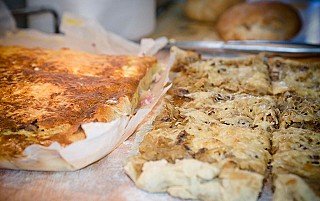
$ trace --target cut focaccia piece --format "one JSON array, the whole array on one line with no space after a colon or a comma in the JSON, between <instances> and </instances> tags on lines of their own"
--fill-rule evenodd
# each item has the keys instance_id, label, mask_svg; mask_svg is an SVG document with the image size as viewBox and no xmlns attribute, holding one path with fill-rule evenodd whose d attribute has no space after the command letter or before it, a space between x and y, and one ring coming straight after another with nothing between
<instances>
[{"instance_id":1,"label":"cut focaccia piece","mask_svg":"<svg viewBox=\"0 0 320 201\"><path fill-rule=\"evenodd\" d=\"M296 95L304 97L319 98L320 94L320 62L302 62L290 60L279 58L272 58L268 63L270 67L270 76L272 80L273 94L283 94L287 92L291 94L296 94Z\"/></svg>"},{"instance_id":2,"label":"cut focaccia piece","mask_svg":"<svg viewBox=\"0 0 320 201\"><path fill-rule=\"evenodd\" d=\"M264 176L271 157L269 153L270 146L268 134L261 129L255 129L243 127L238 127L222 124L204 112L193 108L182 108L169 104L165 104L162 110L154 121L152 129L145 135L142 141L139 145L139 151L137 155L130 158L125 167L126 172L136 183L138 187L151 192L168 192L172 195L182 198L200 199L207 200L236 200L239 198L247 200L256 200L261 190ZM193 176L187 175L182 171L189 168L192 169ZM205 177L203 178L197 177L197 171ZM191 165L195 165L194 169Z\"/></svg>"},{"instance_id":3,"label":"cut focaccia piece","mask_svg":"<svg viewBox=\"0 0 320 201\"><path fill-rule=\"evenodd\" d=\"M126 56L96 55L80 52L68 49L56 50L46 50L38 48L9 47L0 47L0 154L0 158L23 157L22 153L27 146L34 144L48 146L54 142L58 142L64 147L76 141L83 140L86 136L80 125L91 122L110 122L116 119L133 115L139 104L140 95L151 86L153 75L159 68L155 58L146 56L142 57Z\"/></svg>"},{"instance_id":4,"label":"cut focaccia piece","mask_svg":"<svg viewBox=\"0 0 320 201\"><path fill-rule=\"evenodd\" d=\"M176 126L172 125L171 128L158 126L158 129L149 132L139 146L139 152L141 157L149 161L156 160L165 159L170 162L174 162L176 159L189 158L194 158L205 162L214 163L222 163L225 161L231 161L236 164L241 169L248 170L264 174L268 163L271 157L268 151L270 147L268 136L265 132L259 129L254 130L250 128L246 128L236 127L213 123L215 120L198 111L194 111L190 110L179 113L185 117L184 122L175 122Z\"/></svg>"},{"instance_id":5,"label":"cut focaccia piece","mask_svg":"<svg viewBox=\"0 0 320 201\"><path fill-rule=\"evenodd\" d=\"M279 119L280 123L280 127L283 128L293 127L307 129L315 131L320 132L320 100L308 97L304 97L295 95L286 96L288 95L282 95L277 98L277 106L280 111Z\"/></svg>"},{"instance_id":6,"label":"cut focaccia piece","mask_svg":"<svg viewBox=\"0 0 320 201\"><path fill-rule=\"evenodd\" d=\"M290 174L280 174L275 176L274 185L274 189L275 189L273 197L273 201L320 201L320 195L315 193L313 189L300 177L296 175Z\"/></svg>"},{"instance_id":7,"label":"cut focaccia piece","mask_svg":"<svg viewBox=\"0 0 320 201\"><path fill-rule=\"evenodd\" d=\"M259 174L247 171L231 168L222 168L216 164L211 164L193 159L188 159L176 160L174 164L166 162L166 160L150 161L140 164L143 168L137 169L138 159L131 159L125 167L126 173L129 175L139 188L152 192L167 192L173 196L185 199L217 200L226 201L240 200L253 201L257 200L263 184L263 176Z\"/></svg>"},{"instance_id":8,"label":"cut focaccia piece","mask_svg":"<svg viewBox=\"0 0 320 201\"><path fill-rule=\"evenodd\" d=\"M272 161L272 171L275 176L283 174L294 174L302 178L308 186L320 197L320 133L305 129L294 128L292 127L287 129L282 129L278 131L273 133L272 142L272 150L273 154Z\"/></svg>"},{"instance_id":9,"label":"cut focaccia piece","mask_svg":"<svg viewBox=\"0 0 320 201\"><path fill-rule=\"evenodd\" d=\"M261 97L245 94L231 94L218 90L214 90L207 92L200 91L196 92L190 92L182 87L168 91L173 94L173 101L176 103L182 100L180 106L182 108L193 108L203 112L224 124L237 126L254 128L257 127L267 131L273 129L278 126L278 111L275 100L270 96L259 96Z\"/></svg>"},{"instance_id":10,"label":"cut focaccia piece","mask_svg":"<svg viewBox=\"0 0 320 201\"><path fill-rule=\"evenodd\" d=\"M249 56L251 57L231 58L213 58L200 60L183 66L179 68L178 74L172 85L179 87L184 87L191 92L198 91L210 91L214 86L231 92L235 92L253 94L263 95L271 93L272 91L267 65L263 61L263 56Z\"/></svg>"},{"instance_id":11,"label":"cut focaccia piece","mask_svg":"<svg viewBox=\"0 0 320 201\"><path fill-rule=\"evenodd\" d=\"M292 127L287 129L281 129L273 133L272 139L272 143L273 163L272 161L273 172L278 174L287 172L299 175L308 178L312 178L320 180L320 133L304 129L294 128Z\"/></svg>"}]
</instances>

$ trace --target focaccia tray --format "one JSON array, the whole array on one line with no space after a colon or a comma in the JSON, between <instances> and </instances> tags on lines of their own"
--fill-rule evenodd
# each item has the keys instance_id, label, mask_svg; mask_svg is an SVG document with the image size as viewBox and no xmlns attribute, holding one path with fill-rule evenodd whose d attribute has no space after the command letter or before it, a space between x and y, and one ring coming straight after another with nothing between
<instances>
[{"instance_id":1,"label":"focaccia tray","mask_svg":"<svg viewBox=\"0 0 320 201\"><path fill-rule=\"evenodd\" d=\"M149 124L141 135L137 151L127 162L125 166L125 171L138 187L149 192L167 192L173 196L185 199L218 200L320 200L319 182L320 170L319 162L320 146L320 133L319 129L320 115L320 89L320 62L302 62L277 58L268 58L261 55L232 58L201 58L198 54L173 48L172 52L176 57L176 62L172 69L172 87L162 102L161 106L154 120ZM270 196L266 194L266 189L273 189Z\"/></svg>"}]
</instances>

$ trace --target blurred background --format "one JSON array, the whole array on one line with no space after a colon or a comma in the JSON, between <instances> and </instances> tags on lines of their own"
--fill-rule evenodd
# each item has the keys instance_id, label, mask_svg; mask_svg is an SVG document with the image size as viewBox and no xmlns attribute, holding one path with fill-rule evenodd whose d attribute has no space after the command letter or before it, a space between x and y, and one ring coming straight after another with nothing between
<instances>
[{"instance_id":1,"label":"blurred background","mask_svg":"<svg viewBox=\"0 0 320 201\"><path fill-rule=\"evenodd\" d=\"M63 12L71 12L92 20L98 21L106 29L131 40L137 41L143 37L151 37L155 38L164 36L178 40L221 40L216 28L217 17L234 4L245 1L246 0L202 0L202 8L199 3L201 0L102 0L51 0L2 0L11 11L16 21L17 27L22 28L31 28L50 33L59 32L59 24ZM280 0L291 5L297 9L302 20L302 26L300 31L290 40L294 41L320 44L320 0ZM208 2L213 5L211 15L205 17L211 17L211 21L200 16L206 2ZM186 9L186 5L192 1L191 9ZM226 2L230 2L228 6ZM248 0L251 2L255 0Z\"/></svg>"}]
</instances>

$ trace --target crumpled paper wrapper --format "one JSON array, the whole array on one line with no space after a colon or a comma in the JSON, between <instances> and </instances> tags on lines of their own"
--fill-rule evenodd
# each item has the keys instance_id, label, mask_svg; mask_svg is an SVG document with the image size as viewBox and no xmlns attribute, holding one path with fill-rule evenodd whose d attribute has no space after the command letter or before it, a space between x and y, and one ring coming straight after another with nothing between
<instances>
[{"instance_id":1,"label":"crumpled paper wrapper","mask_svg":"<svg viewBox=\"0 0 320 201\"><path fill-rule=\"evenodd\" d=\"M83 124L82 127L86 134L86 139L73 143L66 147L62 147L59 143L55 142L48 147L35 144L26 148L23 153L26 157L7 160L0 159L0 168L51 171L70 171L80 169L100 159L108 154L129 137L150 112L158 101L166 92L170 87L168 80L169 68L167 64L161 64L163 67L161 78L151 90L154 95L153 101L148 105L138 109L135 115L131 117L124 116L114 121L108 123L94 122ZM150 39L142 39L140 45L127 40L105 30L102 26L95 22L87 20L69 13L64 13L60 30L65 34L48 34L33 30L17 30L6 33L5 37L0 38L0 45L19 45L29 47L38 47L50 49L70 48L91 53L107 54L144 55L155 55L167 42L167 38L160 38L156 40Z\"/></svg>"}]
</instances>

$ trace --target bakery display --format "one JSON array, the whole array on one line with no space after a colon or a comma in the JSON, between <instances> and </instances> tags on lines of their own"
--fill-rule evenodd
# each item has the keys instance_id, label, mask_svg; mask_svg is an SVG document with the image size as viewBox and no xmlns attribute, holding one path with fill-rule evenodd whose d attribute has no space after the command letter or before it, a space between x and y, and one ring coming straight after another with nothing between
<instances>
[{"instance_id":1,"label":"bakery display","mask_svg":"<svg viewBox=\"0 0 320 201\"><path fill-rule=\"evenodd\" d=\"M298 11L292 6L285 3L268 1L270 2L246 2L235 5L222 14L217 21L217 30L223 40L288 40L297 34L302 26L302 22Z\"/></svg>"},{"instance_id":2,"label":"bakery display","mask_svg":"<svg viewBox=\"0 0 320 201\"><path fill-rule=\"evenodd\" d=\"M84 125L91 122L115 122L121 119L125 122L134 115L142 100L154 82L154 76L160 69L156 58L147 56L127 56L97 55L75 51L70 49L52 50L37 48L29 48L14 46L0 46L0 53L0 163L1 167L24 169L51 170L66 170L75 168L68 165L63 165L53 159L43 164L39 164L41 159L34 156L37 152L28 155L26 149L32 145L41 145L44 149L58 142L60 147L65 147L88 138L88 134L84 129ZM73 151L80 154L72 158L79 160L82 167L94 162L103 152L87 156L85 152L77 148ZM115 130L115 134L110 135L110 141L120 138L122 134ZM97 132L104 132L102 128L96 128ZM90 150L90 146L85 148Z\"/></svg>"},{"instance_id":3,"label":"bakery display","mask_svg":"<svg viewBox=\"0 0 320 201\"><path fill-rule=\"evenodd\" d=\"M135 57L88 54L74 51L75 49L94 53L138 54L142 55L157 51L151 43L124 43L106 35L101 27L94 29L95 22L76 18L69 14L61 19L63 35L38 34L33 30L16 30L9 38L14 44L0 38L0 43L32 47L53 48L59 51L49 51L37 48L7 47L0 49L0 101L5 107L0 106L0 116L13 114L20 119L27 119L26 124L15 121L7 122L0 117L0 125L7 123L14 129L0 130L0 200L103 200L143 201L152 200L163 201L187 199L204 200L257 200L261 201L306 200L319 200L319 168L318 164L319 146L319 64L306 59L296 61L280 58L267 58L271 54L234 58L246 54L242 52L207 51L202 57L192 52L175 49L172 56L176 56L175 64L171 71L173 84L172 88L145 120L147 124L138 129L136 134L132 135L134 127L128 128L134 120L138 122L144 118L137 115L154 106L144 106L154 99L154 91L146 90L151 77L151 88L161 79L168 79L157 72L159 67L155 58L144 56ZM152 37L168 36L171 45L182 40L196 41L195 45L205 43L201 40L207 40L218 45L222 39L218 34L215 22L188 18L183 7L187 1L172 1L157 11L157 26ZM286 2L298 8L304 21L303 28L291 41L317 43L317 3L313 1ZM161 51L157 61L172 64L167 50ZM141 71L140 78L132 79L141 65L146 65L147 73ZM199 14L205 14L206 6L194 7ZM228 58L208 58L208 56L224 56ZM117 100L113 95L125 97ZM293 53L287 56L303 56ZM108 92L114 93L109 100ZM65 21L73 25L66 27ZM75 48L58 50L62 47ZM279 50L283 47L279 41ZM316 56L312 60L320 60ZM164 85L168 89L171 84ZM206 2L213 4L214 0Z\"/></svg>"},{"instance_id":4,"label":"bakery display","mask_svg":"<svg viewBox=\"0 0 320 201\"><path fill-rule=\"evenodd\" d=\"M313 94L318 93L320 73L319 63L311 63L295 62L279 58L267 59L262 55L232 58L212 58L202 59L199 55L173 48L172 50L177 59L172 69L173 85L164 99L156 117L148 127L143 139L139 145L138 152L128 160L125 166L125 171L138 187L150 192L167 192L173 196L185 199L216 200L258 200L264 185L274 185L274 200L320 200L319 179L320 174L319 157L320 152L319 115L320 99ZM289 77L297 82L300 87L290 87ZM272 174L271 183L265 184L266 179ZM302 92L303 86L308 86L308 93ZM278 85L287 86L285 90L279 90ZM284 105L284 101L289 102L288 106Z\"/></svg>"},{"instance_id":5,"label":"bakery display","mask_svg":"<svg viewBox=\"0 0 320 201\"><path fill-rule=\"evenodd\" d=\"M184 12L187 17L191 19L206 22L215 22L222 13L226 10L232 6L244 1L245 0L187 0L185 3L184 8Z\"/></svg>"}]
</instances>

